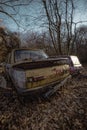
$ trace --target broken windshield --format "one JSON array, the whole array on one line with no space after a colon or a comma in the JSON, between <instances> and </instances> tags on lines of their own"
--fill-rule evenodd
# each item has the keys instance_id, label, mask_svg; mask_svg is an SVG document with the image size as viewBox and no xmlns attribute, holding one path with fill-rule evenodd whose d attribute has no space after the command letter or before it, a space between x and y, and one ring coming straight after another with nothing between
<instances>
[{"instance_id":1,"label":"broken windshield","mask_svg":"<svg viewBox=\"0 0 87 130\"><path fill-rule=\"evenodd\" d=\"M45 53L44 51L40 50L16 50L15 53L15 62L23 61L26 60L35 61L36 60L47 59L48 57Z\"/></svg>"}]
</instances>

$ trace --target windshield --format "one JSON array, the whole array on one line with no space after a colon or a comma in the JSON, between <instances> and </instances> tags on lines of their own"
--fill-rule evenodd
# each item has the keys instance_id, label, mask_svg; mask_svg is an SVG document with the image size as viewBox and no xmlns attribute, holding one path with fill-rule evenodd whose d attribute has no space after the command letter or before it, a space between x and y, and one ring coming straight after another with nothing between
<instances>
[{"instance_id":1,"label":"windshield","mask_svg":"<svg viewBox=\"0 0 87 130\"><path fill-rule=\"evenodd\" d=\"M25 60L35 61L36 60L47 59L48 57L45 53L44 51L40 50L16 50L15 53L15 62L17 62Z\"/></svg>"}]
</instances>

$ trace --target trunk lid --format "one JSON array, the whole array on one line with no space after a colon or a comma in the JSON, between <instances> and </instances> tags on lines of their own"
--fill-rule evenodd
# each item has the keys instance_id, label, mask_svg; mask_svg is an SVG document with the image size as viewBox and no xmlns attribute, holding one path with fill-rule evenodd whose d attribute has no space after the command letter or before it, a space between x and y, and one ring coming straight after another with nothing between
<instances>
[{"instance_id":1,"label":"trunk lid","mask_svg":"<svg viewBox=\"0 0 87 130\"><path fill-rule=\"evenodd\" d=\"M30 89L38 87L46 86L52 83L55 83L63 79L69 75L69 67L65 62L64 60L66 59L60 59L56 58L58 59L50 59L39 61L29 62L27 61L15 64L14 66L13 64L13 68L15 68L15 67L19 69L21 69L25 71L26 79L26 88Z\"/></svg>"}]
</instances>

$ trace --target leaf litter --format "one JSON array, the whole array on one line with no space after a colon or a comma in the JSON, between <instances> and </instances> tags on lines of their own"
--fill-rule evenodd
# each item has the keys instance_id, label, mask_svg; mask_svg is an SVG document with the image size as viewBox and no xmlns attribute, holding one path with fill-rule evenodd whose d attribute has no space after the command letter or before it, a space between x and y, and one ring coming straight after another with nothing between
<instances>
[{"instance_id":1,"label":"leaf litter","mask_svg":"<svg viewBox=\"0 0 87 130\"><path fill-rule=\"evenodd\" d=\"M38 98L34 100L30 100L25 104L24 105L20 103L15 93L12 94L14 95L2 95L4 94L0 93L0 130L86 130L87 128L87 78L83 76L77 77L79 76L75 77L74 77L62 87L51 97L50 96L49 100L42 100L39 96ZM85 75L87 75L87 66L85 69Z\"/></svg>"}]
</instances>

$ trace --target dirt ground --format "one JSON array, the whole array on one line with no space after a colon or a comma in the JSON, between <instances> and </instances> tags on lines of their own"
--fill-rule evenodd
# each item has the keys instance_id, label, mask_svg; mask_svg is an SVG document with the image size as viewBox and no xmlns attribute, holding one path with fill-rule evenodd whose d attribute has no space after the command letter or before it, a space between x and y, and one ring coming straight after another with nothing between
<instances>
[{"instance_id":1,"label":"dirt ground","mask_svg":"<svg viewBox=\"0 0 87 130\"><path fill-rule=\"evenodd\" d=\"M0 130L87 130L87 76L79 76L81 77L76 77L72 78L70 82L65 84L62 88L58 91L48 100L43 100L40 98L39 98L36 100L30 100L24 105L21 104L15 94L11 95L0 94ZM85 65L85 68L84 75L87 75L87 65Z\"/></svg>"}]
</instances>

